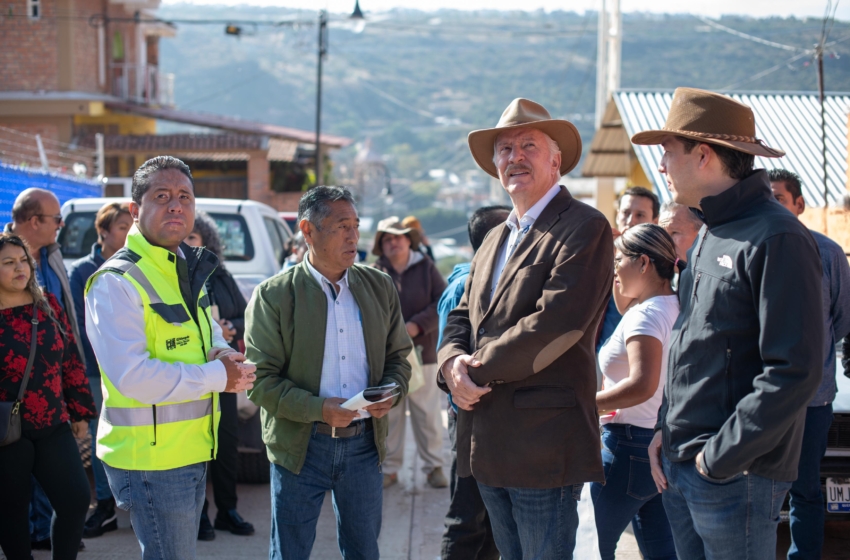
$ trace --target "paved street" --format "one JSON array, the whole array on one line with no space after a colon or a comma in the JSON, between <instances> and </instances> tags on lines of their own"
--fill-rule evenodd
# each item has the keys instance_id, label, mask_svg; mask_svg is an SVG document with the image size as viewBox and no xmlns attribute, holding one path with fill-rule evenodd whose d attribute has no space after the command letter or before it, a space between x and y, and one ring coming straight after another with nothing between
<instances>
[{"instance_id":1,"label":"paved street","mask_svg":"<svg viewBox=\"0 0 850 560\"><path fill-rule=\"evenodd\" d=\"M436 490L427 486L415 449L409 421L405 457L405 468L400 474L399 483L385 491L383 521L380 543L381 557L385 560L434 560L439 558L444 515L447 510L449 498L448 489ZM239 512L256 526L257 531L252 537L239 537L218 530L214 542L198 542L198 559L226 559L267 558L270 520L270 501L268 485L239 485ZM134 560L140 557L138 545L130 528L129 515L119 510L119 530L95 539L85 539L86 551L79 555L80 560ZM328 560L341 558L336 544L335 525L330 494L326 498L318 526L316 542L312 556L312 560ZM636 560L640 558L633 537L625 534L618 560ZM34 560L50 560L49 552L34 552ZM443 440L447 466L450 458L447 431ZM210 516L215 517L215 507L210 503Z\"/></svg>"},{"instance_id":2,"label":"paved street","mask_svg":"<svg viewBox=\"0 0 850 560\"><path fill-rule=\"evenodd\" d=\"M409 422L404 468L398 484L385 491L383 523L380 544L382 560L434 560L439 558L444 515L448 505L448 490L436 490L427 486L424 475L420 470ZM244 517L255 525L257 532L252 537L238 537L218 530L216 541L198 543L198 555L200 559L225 559L266 558L268 554L270 502L268 485L239 485L239 508ZM139 550L130 527L128 513L119 512L119 530L95 539L86 540L86 551L79 556L80 560L119 560L139 558ZM328 494L319 522L312 560L330 560L341 557L336 544L334 516L330 496ZM827 547L823 560L836 560L847 558L847 551L850 547L850 521L826 525ZM616 560L640 560L640 556L633 535L629 532L622 536ZM783 559L789 543L787 525L780 526L777 559ZM34 560L50 560L49 552L35 552ZM448 436L445 440L446 463L449 457ZM211 517L214 517L214 505L210 504Z\"/></svg>"}]
</instances>

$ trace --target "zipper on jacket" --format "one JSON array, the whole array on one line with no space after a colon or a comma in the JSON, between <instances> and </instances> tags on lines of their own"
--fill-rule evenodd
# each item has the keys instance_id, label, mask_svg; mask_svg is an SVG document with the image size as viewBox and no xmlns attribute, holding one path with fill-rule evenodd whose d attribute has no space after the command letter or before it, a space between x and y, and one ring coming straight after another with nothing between
<instances>
[{"instance_id":1,"label":"zipper on jacket","mask_svg":"<svg viewBox=\"0 0 850 560\"><path fill-rule=\"evenodd\" d=\"M731 348L731 341L727 338L726 361L726 374L727 404L727 412L731 413L734 406L733 391L733 386L731 370L731 357L732 353Z\"/></svg>"},{"instance_id":2,"label":"zipper on jacket","mask_svg":"<svg viewBox=\"0 0 850 560\"><path fill-rule=\"evenodd\" d=\"M151 446L156 446L157 442L157 422L156 409L156 405L152 405L153 425L154 442L151 442Z\"/></svg>"}]
</instances>

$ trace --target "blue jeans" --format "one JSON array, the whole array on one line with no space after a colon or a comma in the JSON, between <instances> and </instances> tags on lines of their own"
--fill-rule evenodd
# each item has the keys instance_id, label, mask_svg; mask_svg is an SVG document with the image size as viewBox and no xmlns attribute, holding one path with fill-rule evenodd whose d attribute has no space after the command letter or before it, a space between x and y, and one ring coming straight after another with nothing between
<instances>
[{"instance_id":1,"label":"blue jeans","mask_svg":"<svg viewBox=\"0 0 850 560\"><path fill-rule=\"evenodd\" d=\"M35 542L50 539L52 518L54 513L51 505L43 490L35 478L31 476L31 497L29 513L30 524L29 524L31 540Z\"/></svg>"},{"instance_id":2,"label":"blue jeans","mask_svg":"<svg viewBox=\"0 0 850 560\"><path fill-rule=\"evenodd\" d=\"M578 526L577 502L580 497L583 484L554 488L502 488L489 486L478 482L479 489L489 515L496 544L503 560L572 560L576 542L576 531Z\"/></svg>"},{"instance_id":3,"label":"blue jeans","mask_svg":"<svg viewBox=\"0 0 850 560\"><path fill-rule=\"evenodd\" d=\"M641 553L646 560L676 560L676 554L671 530L662 501L651 475L647 449L653 435L654 430L625 424L609 424L602 426L602 457L605 476L605 484L593 483L591 487L600 551L602 560L614 560L617 544L624 530L631 523Z\"/></svg>"},{"instance_id":4,"label":"blue jeans","mask_svg":"<svg viewBox=\"0 0 850 560\"><path fill-rule=\"evenodd\" d=\"M164 471L132 471L117 469L104 463L103 466L118 507L130 512L131 523L142 550L142 559L147 560L191 560L195 558L198 532L206 485L207 463L201 463Z\"/></svg>"},{"instance_id":5,"label":"blue jeans","mask_svg":"<svg viewBox=\"0 0 850 560\"><path fill-rule=\"evenodd\" d=\"M727 560L733 558L745 558L749 560L775 560L776 548L776 534L780 510L791 483L767 479L751 473L741 473L721 481L709 480L697 471L694 460L672 463L664 456L662 460L664 472L668 481L668 489L663 492L663 501L671 526L678 557L689 560Z\"/></svg>"},{"instance_id":6,"label":"blue jeans","mask_svg":"<svg viewBox=\"0 0 850 560\"><path fill-rule=\"evenodd\" d=\"M269 558L273 560L308 560L316 537L316 528L326 491L331 490L336 519L338 544L344 560L377 560L379 556L378 541L382 520L383 477L372 429L350 438L333 438L329 435L318 434L314 423L304 465L298 475L272 462L271 469L271 491L272 519Z\"/></svg>"},{"instance_id":7,"label":"blue jeans","mask_svg":"<svg viewBox=\"0 0 850 560\"><path fill-rule=\"evenodd\" d=\"M108 480L104 471L102 463L96 454L96 442L99 416L89 421L89 430L92 437L92 442L91 465L95 482L96 496L98 501L112 498ZM100 377L95 378L89 378L89 383L94 401L99 414L101 410L103 398L102 393L102 389Z\"/></svg>"},{"instance_id":8,"label":"blue jeans","mask_svg":"<svg viewBox=\"0 0 850 560\"><path fill-rule=\"evenodd\" d=\"M807 413L797 480L792 484L790 492L790 522L791 544L787 556L789 560L816 558L821 558L824 539L824 510L825 506L820 483L820 464L826 450L828 433L833 419L833 407L829 405L808 408Z\"/></svg>"}]
</instances>

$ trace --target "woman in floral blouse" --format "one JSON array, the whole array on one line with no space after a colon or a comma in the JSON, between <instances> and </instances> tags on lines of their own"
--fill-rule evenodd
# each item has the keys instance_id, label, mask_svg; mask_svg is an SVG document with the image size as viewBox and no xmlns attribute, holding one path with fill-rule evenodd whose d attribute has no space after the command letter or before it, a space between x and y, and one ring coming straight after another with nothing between
<instances>
[{"instance_id":1,"label":"woman in floral blouse","mask_svg":"<svg viewBox=\"0 0 850 560\"><path fill-rule=\"evenodd\" d=\"M35 302L38 316L37 350L22 406L22 435L18 441L0 448L0 546L8 560L29 560L31 556L28 517L32 474L43 488L56 513L51 536L54 559L76 559L90 497L90 489L74 437L84 437L89 419L95 417L95 408L85 371L66 316L56 299L50 293L45 297L35 279L34 264L23 241L14 234L0 234L0 401L14 401L17 397L30 353L33 306Z\"/></svg>"}]
</instances>

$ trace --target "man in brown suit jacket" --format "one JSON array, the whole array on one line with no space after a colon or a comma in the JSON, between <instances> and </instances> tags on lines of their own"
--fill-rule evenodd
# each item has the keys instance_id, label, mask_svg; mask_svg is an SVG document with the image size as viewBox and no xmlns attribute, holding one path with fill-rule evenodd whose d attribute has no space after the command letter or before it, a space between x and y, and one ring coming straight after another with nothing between
<instances>
[{"instance_id":1,"label":"man in brown suit jacket","mask_svg":"<svg viewBox=\"0 0 850 560\"><path fill-rule=\"evenodd\" d=\"M460 408L457 427L458 476L475 476L492 522L496 544L504 560L572 558L578 521L575 505L584 482L603 481L597 409L595 405L596 381L594 338L613 280L613 243L610 225L601 213L573 198L565 187L558 185L561 176L577 165L582 145L575 127L567 121L553 120L541 105L519 98L506 109L496 128L470 133L470 149L480 167L500 180L515 205L506 223L492 230L473 260L463 300L449 316L438 358L441 367L438 382Z\"/></svg>"}]
</instances>

